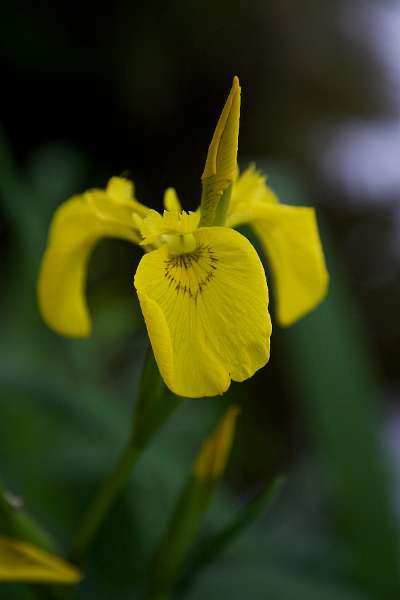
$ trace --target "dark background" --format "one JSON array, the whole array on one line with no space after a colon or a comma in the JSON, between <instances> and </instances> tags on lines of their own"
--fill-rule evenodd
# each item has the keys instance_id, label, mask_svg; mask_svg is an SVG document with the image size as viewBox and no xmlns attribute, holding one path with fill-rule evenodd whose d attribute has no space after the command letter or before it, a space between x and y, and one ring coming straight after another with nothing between
<instances>
[{"instance_id":1,"label":"dark background","mask_svg":"<svg viewBox=\"0 0 400 600\"><path fill-rule=\"evenodd\" d=\"M211 532L260 488L284 471L289 481L277 505L196 579L184 598L216 597L325 600L398 597L393 566L398 559L396 533L399 508L399 370L398 366L400 271L400 3L394 0L236 2L115 2L110 3L5 2L0 10L0 195L2 312L0 350L0 482L25 499L26 506L67 546L69 534L90 494L125 442L147 339L131 280L141 251L122 242L101 242L91 261L88 294L94 322L93 337L85 342L61 339L44 327L36 309L35 282L53 209L72 194L105 182L114 174L130 173L139 200L159 210L164 188L173 185L186 209L199 205L200 177L211 135L235 74L241 78L242 102L239 160L242 169L252 160L269 175L270 184L284 202L316 206L331 277L329 300L289 331L274 326L270 364L244 385L233 385L229 396L243 404L238 431L226 482L205 529ZM184 403L145 458L123 498L103 528L80 593L84 598L139 598L146 566L196 450L225 404L216 398ZM0 586L0 598L28 597L22 587Z\"/></svg>"}]
</instances>

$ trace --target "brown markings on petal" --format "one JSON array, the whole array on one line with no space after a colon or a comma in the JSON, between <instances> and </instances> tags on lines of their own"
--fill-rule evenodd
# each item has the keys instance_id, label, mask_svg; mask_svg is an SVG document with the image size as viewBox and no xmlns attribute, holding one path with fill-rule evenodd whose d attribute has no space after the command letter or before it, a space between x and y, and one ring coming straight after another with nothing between
<instances>
[{"instance_id":1,"label":"brown markings on petal","mask_svg":"<svg viewBox=\"0 0 400 600\"><path fill-rule=\"evenodd\" d=\"M200 244L193 253L184 254L170 257L164 261L164 275L168 282L168 287L172 288L176 291L177 295L181 294L186 295L196 303L199 296L203 292L215 275L217 268L218 259L215 255L213 248L207 244Z\"/></svg>"}]
</instances>

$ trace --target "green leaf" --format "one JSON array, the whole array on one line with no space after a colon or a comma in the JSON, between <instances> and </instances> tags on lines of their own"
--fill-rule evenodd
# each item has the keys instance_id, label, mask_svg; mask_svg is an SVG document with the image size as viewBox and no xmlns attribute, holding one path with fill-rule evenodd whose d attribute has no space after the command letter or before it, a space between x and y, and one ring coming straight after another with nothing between
<instances>
[{"instance_id":1,"label":"green leaf","mask_svg":"<svg viewBox=\"0 0 400 600\"><path fill-rule=\"evenodd\" d=\"M290 368L290 385L303 396L308 421L311 425L326 468L326 475L333 487L341 521L343 534L352 552L355 563L355 575L366 591L373 593L380 600L389 600L400 596L399 545L394 516L390 506L390 482L379 437L380 413L378 409L379 390L375 366L371 358L360 318L360 310L350 293L343 272L330 243L328 234L324 229L322 237L326 253L331 282L327 299L317 310L290 329L279 332ZM301 198L301 190L297 189L296 198ZM286 196L277 188L282 198Z\"/></svg>"},{"instance_id":2,"label":"green leaf","mask_svg":"<svg viewBox=\"0 0 400 600\"><path fill-rule=\"evenodd\" d=\"M198 455L185 485L177 500L175 507L164 535L161 540L150 569L148 598L154 600L160 600L168 597L174 587L179 576L183 565L192 546L214 493L216 486L222 477L230 453L238 410L237 406L231 406L220 420L214 432L206 438Z\"/></svg>"},{"instance_id":3,"label":"green leaf","mask_svg":"<svg viewBox=\"0 0 400 600\"><path fill-rule=\"evenodd\" d=\"M45 550L52 551L56 550L56 545L50 534L46 531L27 514L19 504L18 500L0 488L0 536L7 536L34 544Z\"/></svg>"},{"instance_id":4,"label":"green leaf","mask_svg":"<svg viewBox=\"0 0 400 600\"><path fill-rule=\"evenodd\" d=\"M183 399L173 394L168 391L163 380L160 375L152 350L149 348L143 370L138 399L134 412L131 444L136 447L142 449L148 444L150 440L159 430L165 422L181 403Z\"/></svg>"},{"instance_id":5,"label":"green leaf","mask_svg":"<svg viewBox=\"0 0 400 600\"><path fill-rule=\"evenodd\" d=\"M191 566L187 570L183 579L181 582L180 589L185 589L201 571L215 560L232 543L263 513L269 508L272 503L281 492L285 479L282 477L278 477L272 483L268 483L256 496L239 510L230 523L203 544L193 558Z\"/></svg>"}]
</instances>

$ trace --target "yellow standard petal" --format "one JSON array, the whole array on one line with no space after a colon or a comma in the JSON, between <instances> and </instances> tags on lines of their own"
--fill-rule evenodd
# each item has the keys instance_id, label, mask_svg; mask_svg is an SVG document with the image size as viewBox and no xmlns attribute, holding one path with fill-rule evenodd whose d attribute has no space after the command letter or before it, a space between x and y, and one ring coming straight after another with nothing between
<instances>
[{"instance_id":1,"label":"yellow standard petal","mask_svg":"<svg viewBox=\"0 0 400 600\"><path fill-rule=\"evenodd\" d=\"M78 570L64 561L28 543L7 538L0 538L0 581L54 582L55 583L67 583L71 584L78 583L81 579L81 575Z\"/></svg>"},{"instance_id":2,"label":"yellow standard petal","mask_svg":"<svg viewBox=\"0 0 400 600\"><path fill-rule=\"evenodd\" d=\"M112 178L106 191L102 190L91 190L79 196L75 196L60 206L54 215L49 234L47 247L43 257L38 284L38 300L41 313L44 319L51 328L64 335L82 337L90 334L91 324L85 297L85 289L87 266L90 255L99 238L110 237L125 239L138 244L142 238L132 216L137 213L138 205L143 216L147 213L148 209L128 196L132 192L131 183L119 178Z\"/></svg>"},{"instance_id":3,"label":"yellow standard petal","mask_svg":"<svg viewBox=\"0 0 400 600\"><path fill-rule=\"evenodd\" d=\"M205 227L194 232L197 248L191 254L170 255L167 244L145 255L140 262L135 278L135 284L154 352L161 374L169 388L176 394L189 397L211 396L224 393L228 389L231 380L242 381L250 377L268 361L271 324L268 309L268 291L264 271L256 252L246 238L234 230L222 227Z\"/></svg>"},{"instance_id":4,"label":"yellow standard petal","mask_svg":"<svg viewBox=\"0 0 400 600\"><path fill-rule=\"evenodd\" d=\"M165 190L164 197L164 208L171 212L180 213L182 209L176 190L171 187Z\"/></svg>"},{"instance_id":5,"label":"yellow standard petal","mask_svg":"<svg viewBox=\"0 0 400 600\"><path fill-rule=\"evenodd\" d=\"M247 223L251 225L261 242L272 272L277 311L277 320L283 326L289 326L316 307L326 295L329 279L319 234L315 210L307 207L298 207L281 204L265 182L265 178L252 168L243 173L234 187L227 225L233 227Z\"/></svg>"}]
</instances>

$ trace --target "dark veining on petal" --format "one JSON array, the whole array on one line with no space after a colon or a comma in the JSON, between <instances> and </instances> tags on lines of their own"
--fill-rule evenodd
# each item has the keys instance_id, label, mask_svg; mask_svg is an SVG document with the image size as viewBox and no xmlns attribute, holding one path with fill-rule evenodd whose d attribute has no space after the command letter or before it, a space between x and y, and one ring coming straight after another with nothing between
<instances>
[{"instance_id":1,"label":"dark veining on petal","mask_svg":"<svg viewBox=\"0 0 400 600\"><path fill-rule=\"evenodd\" d=\"M168 286L176 291L177 295L181 294L186 295L196 303L199 295L203 292L211 280L214 278L217 267L218 260L212 247L207 244L200 244L193 253L174 256L169 258L164 261L165 266L164 271L165 276L168 281ZM189 271L193 277L189 277Z\"/></svg>"}]
</instances>

